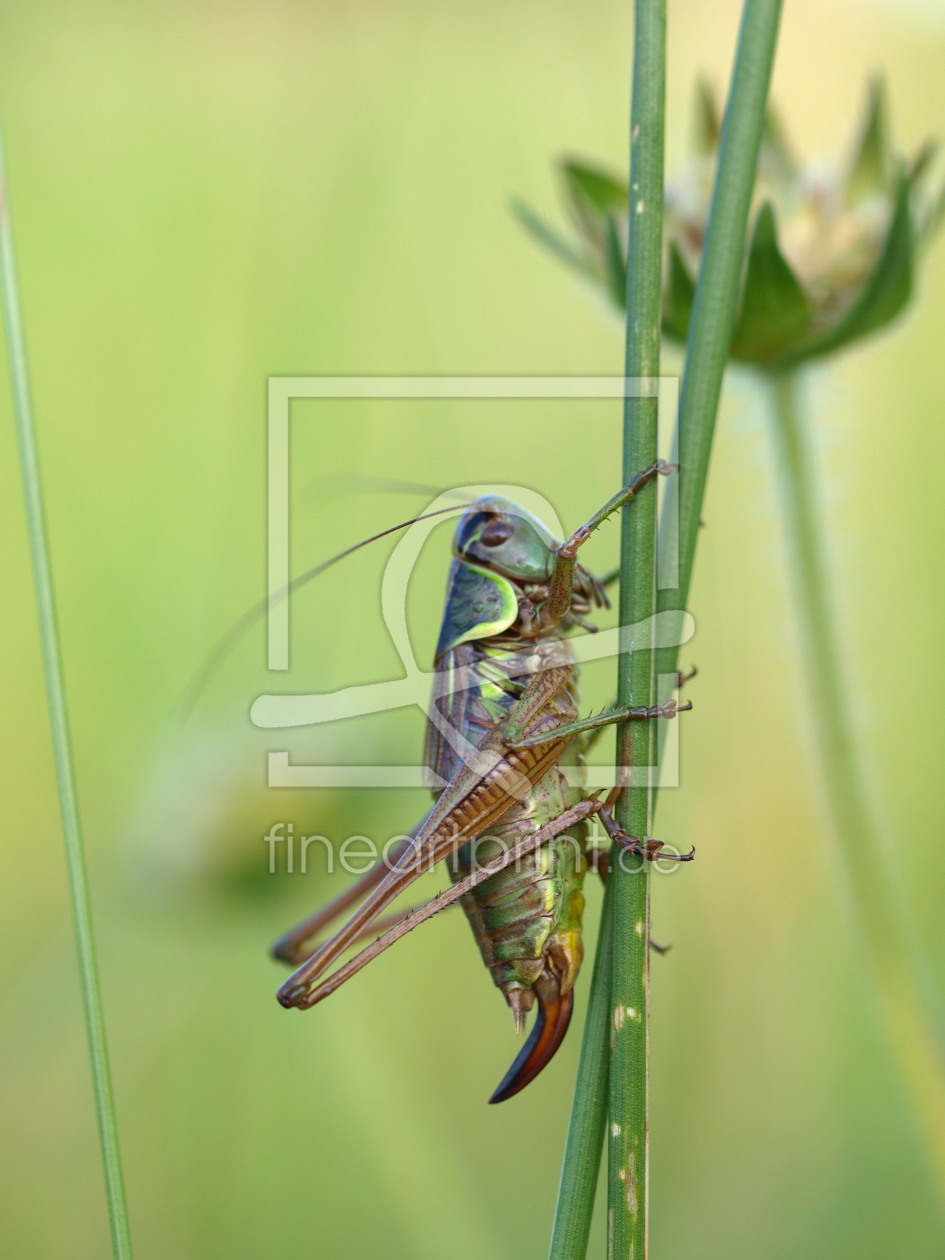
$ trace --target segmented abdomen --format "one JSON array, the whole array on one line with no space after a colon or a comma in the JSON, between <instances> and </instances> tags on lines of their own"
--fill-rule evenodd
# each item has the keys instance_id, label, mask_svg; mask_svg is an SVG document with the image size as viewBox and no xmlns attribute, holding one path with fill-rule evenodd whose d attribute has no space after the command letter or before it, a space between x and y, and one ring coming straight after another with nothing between
<instances>
[{"instance_id":1,"label":"segmented abdomen","mask_svg":"<svg viewBox=\"0 0 945 1260\"><path fill-rule=\"evenodd\" d=\"M483 957L497 985L509 995L513 989L529 990L550 963L559 977L562 993L571 988L581 961L585 828L579 824L476 887L462 900ZM573 668L566 644L559 640L553 644L528 646L527 652L481 641L455 650L476 681L459 704L452 695L448 715L468 742L478 744L512 706L530 677L527 667L567 664ZM454 881L501 854L524 837L549 822L580 798L580 757L568 747L560 761L548 769L523 800L515 805L484 833L461 847L448 864ZM553 698L546 713L559 725L577 717L577 698L573 680ZM451 759L440 747L439 772L442 776Z\"/></svg>"}]
</instances>

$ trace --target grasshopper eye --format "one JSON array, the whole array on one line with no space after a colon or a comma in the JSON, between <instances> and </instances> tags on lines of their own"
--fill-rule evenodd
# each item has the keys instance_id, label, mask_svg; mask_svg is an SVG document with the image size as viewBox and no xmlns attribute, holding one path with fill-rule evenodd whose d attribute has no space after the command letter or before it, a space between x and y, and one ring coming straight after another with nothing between
<instances>
[{"instance_id":1,"label":"grasshopper eye","mask_svg":"<svg viewBox=\"0 0 945 1260\"><path fill-rule=\"evenodd\" d=\"M492 517L485 525L480 536L480 541L485 545L491 547L497 546L508 540L512 535L514 531L512 524L508 521L500 517Z\"/></svg>"}]
</instances>

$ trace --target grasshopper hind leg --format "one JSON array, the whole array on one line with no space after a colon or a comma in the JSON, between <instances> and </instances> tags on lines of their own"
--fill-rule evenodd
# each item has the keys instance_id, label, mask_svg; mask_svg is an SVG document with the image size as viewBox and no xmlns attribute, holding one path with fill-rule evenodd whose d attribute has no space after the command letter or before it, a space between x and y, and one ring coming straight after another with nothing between
<instances>
[{"instance_id":1,"label":"grasshopper hind leg","mask_svg":"<svg viewBox=\"0 0 945 1260\"><path fill-rule=\"evenodd\" d=\"M410 839L405 839L364 874L324 906L275 941L271 947L271 954L280 961L296 966L308 958L315 947L312 943L317 935L336 918L353 906L378 885L400 856L410 846Z\"/></svg>"}]
</instances>

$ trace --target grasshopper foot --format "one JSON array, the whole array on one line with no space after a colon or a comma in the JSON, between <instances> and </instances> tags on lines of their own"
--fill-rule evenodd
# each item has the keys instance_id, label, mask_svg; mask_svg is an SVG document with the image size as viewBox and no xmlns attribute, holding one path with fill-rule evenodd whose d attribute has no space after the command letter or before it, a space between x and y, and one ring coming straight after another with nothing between
<instances>
[{"instance_id":1,"label":"grasshopper foot","mask_svg":"<svg viewBox=\"0 0 945 1260\"><path fill-rule=\"evenodd\" d=\"M695 849L694 845L688 854L679 853L672 850L667 851L664 842L654 838L646 839L630 835L614 818L610 811L615 801L618 789L616 787L598 813L609 838L621 847L624 851L640 857L647 861L667 860L679 862L694 860Z\"/></svg>"},{"instance_id":2,"label":"grasshopper foot","mask_svg":"<svg viewBox=\"0 0 945 1260\"><path fill-rule=\"evenodd\" d=\"M671 849L667 850L663 841L653 838L645 840L631 836L619 829L622 834L616 834L612 837L624 851L641 857L647 861L667 860L679 862L686 862L694 860L695 853L694 845L687 854L677 852Z\"/></svg>"},{"instance_id":3,"label":"grasshopper foot","mask_svg":"<svg viewBox=\"0 0 945 1260\"><path fill-rule=\"evenodd\" d=\"M690 710L692 706L691 700L681 705L674 699L670 699L662 704L650 706L633 706L623 709L620 714L621 719L630 720L658 719L660 718L671 719L681 712Z\"/></svg>"}]
</instances>

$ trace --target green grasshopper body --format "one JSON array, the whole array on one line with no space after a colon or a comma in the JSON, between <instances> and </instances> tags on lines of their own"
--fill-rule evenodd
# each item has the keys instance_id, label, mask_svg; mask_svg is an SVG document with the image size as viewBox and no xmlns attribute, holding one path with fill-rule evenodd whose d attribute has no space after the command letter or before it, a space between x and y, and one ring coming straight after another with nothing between
<instances>
[{"instance_id":1,"label":"green grasshopper body","mask_svg":"<svg viewBox=\"0 0 945 1260\"><path fill-rule=\"evenodd\" d=\"M641 473L564 543L557 543L533 516L499 496L478 499L465 510L456 530L444 615L436 653L436 678L426 745L426 765L445 786L409 841L339 897L275 944L276 956L300 966L278 992L283 1006L309 1007L326 996L400 936L444 906L461 899L489 972L512 1008L518 1029L537 1000L538 1014L531 1035L490 1101L511 1097L539 1073L561 1043L570 1021L574 985L581 963L587 818L598 812L609 834L627 849L649 859L658 854L659 842L636 840L618 828L600 801L582 795L581 759L589 738L606 724L635 718L672 717L676 704L611 711L582 721L578 717L577 666L565 634L593 608L608 605L602 583L575 561L578 550L598 525L668 465L657 464ZM417 876L441 858L449 858L453 887L424 907L397 917L380 937L324 979L319 979L351 944L382 929L378 916ZM312 953L308 943L339 913L357 905L343 927Z\"/></svg>"},{"instance_id":2,"label":"green grasshopper body","mask_svg":"<svg viewBox=\"0 0 945 1260\"><path fill-rule=\"evenodd\" d=\"M583 568L575 566L570 612L560 622L542 623L540 613L552 574L555 544L538 523L509 501L493 498L475 502L457 528L443 622L435 662L447 679L444 701L437 704L448 730L477 746L513 712L531 676L560 668L567 680L547 702L543 717L554 729L578 719L577 669L564 632L593 605L607 604L603 589ZM465 894L463 904L485 962L516 1016L517 1027L538 998L539 1016L532 1036L492 1099L498 1101L536 1075L565 1035L571 1012L573 987L584 955L581 936L587 823L582 820ZM449 865L455 879L469 875L475 865L499 857L521 839L556 819L582 798L579 775L564 773L581 765L581 735L576 735L558 758L487 832L462 846ZM459 756L434 721L428 727L426 763L438 778L449 783L459 766ZM459 689L448 682L465 672L467 685Z\"/></svg>"}]
</instances>

